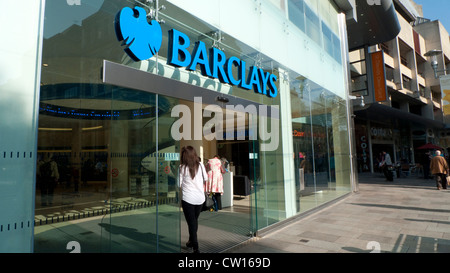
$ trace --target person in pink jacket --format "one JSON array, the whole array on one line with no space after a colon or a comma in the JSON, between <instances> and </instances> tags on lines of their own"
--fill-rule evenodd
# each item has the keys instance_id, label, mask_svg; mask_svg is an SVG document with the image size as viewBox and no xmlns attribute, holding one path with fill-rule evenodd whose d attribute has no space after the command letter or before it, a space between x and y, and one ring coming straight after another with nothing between
<instances>
[{"instance_id":1,"label":"person in pink jacket","mask_svg":"<svg viewBox=\"0 0 450 273\"><path fill-rule=\"evenodd\" d=\"M215 199L217 203L217 211L222 209L221 199L221 195L223 195L223 175L222 175L225 171L223 167L222 161L221 161L219 156L215 154L214 158L208 160L207 166L208 172L208 180L206 184L206 193L213 193Z\"/></svg>"}]
</instances>

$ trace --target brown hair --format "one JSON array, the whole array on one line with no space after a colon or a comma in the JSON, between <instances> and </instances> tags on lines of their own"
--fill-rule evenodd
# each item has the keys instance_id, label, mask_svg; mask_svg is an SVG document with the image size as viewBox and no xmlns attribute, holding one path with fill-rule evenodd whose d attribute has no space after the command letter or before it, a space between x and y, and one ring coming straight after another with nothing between
<instances>
[{"instance_id":1,"label":"brown hair","mask_svg":"<svg viewBox=\"0 0 450 273\"><path fill-rule=\"evenodd\" d=\"M181 153L181 165L185 167L188 167L190 174L191 178L194 179L196 173L197 173L200 161L199 157L198 156L194 147L190 146L186 146L182 148Z\"/></svg>"}]
</instances>

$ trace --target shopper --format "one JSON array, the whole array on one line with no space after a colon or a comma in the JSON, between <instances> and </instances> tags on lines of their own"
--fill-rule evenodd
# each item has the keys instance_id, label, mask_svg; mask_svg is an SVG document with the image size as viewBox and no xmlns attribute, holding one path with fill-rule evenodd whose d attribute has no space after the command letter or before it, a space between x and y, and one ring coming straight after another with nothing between
<instances>
[{"instance_id":1,"label":"shopper","mask_svg":"<svg viewBox=\"0 0 450 273\"><path fill-rule=\"evenodd\" d=\"M181 163L179 173L179 180L182 196L182 208L188 226L189 234L189 240L186 244L187 248L192 246L194 253L199 253L199 246L197 237L198 225L198 218L202 210L202 207L205 200L205 184L207 177L204 165L200 161L195 149L191 146L182 147L181 154Z\"/></svg>"},{"instance_id":2,"label":"shopper","mask_svg":"<svg viewBox=\"0 0 450 273\"><path fill-rule=\"evenodd\" d=\"M59 173L57 163L53 159L53 154L45 154L44 160L38 163L39 171L39 175L41 195L41 206L53 206L53 201L54 191L57 185L59 178Z\"/></svg>"},{"instance_id":3,"label":"shopper","mask_svg":"<svg viewBox=\"0 0 450 273\"><path fill-rule=\"evenodd\" d=\"M213 195L216 200L217 206L217 210L221 210L222 208L221 195L223 195L223 173L225 173L225 169L223 167L223 163L218 155L215 155L214 158L208 160L207 166L208 170L208 181L206 187L206 193L213 193Z\"/></svg>"},{"instance_id":4,"label":"shopper","mask_svg":"<svg viewBox=\"0 0 450 273\"><path fill-rule=\"evenodd\" d=\"M447 184L446 177L448 173L449 175L449 167L445 158L441 156L441 151L437 150L439 151L436 151L436 155L431 159L430 168L431 174L435 176L437 189L440 190L441 188L446 189L447 189Z\"/></svg>"},{"instance_id":5,"label":"shopper","mask_svg":"<svg viewBox=\"0 0 450 273\"><path fill-rule=\"evenodd\" d=\"M380 164L382 168L383 172L385 176L388 181L393 181L392 162L390 155L387 152L383 151L383 159L381 163Z\"/></svg>"}]
</instances>

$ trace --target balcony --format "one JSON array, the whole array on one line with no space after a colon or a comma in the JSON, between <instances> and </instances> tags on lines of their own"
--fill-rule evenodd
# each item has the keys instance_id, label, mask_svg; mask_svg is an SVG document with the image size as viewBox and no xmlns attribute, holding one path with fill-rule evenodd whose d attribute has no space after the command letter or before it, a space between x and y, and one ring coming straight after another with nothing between
<instances>
[{"instance_id":1,"label":"balcony","mask_svg":"<svg viewBox=\"0 0 450 273\"><path fill-rule=\"evenodd\" d=\"M440 100L434 99L433 97L432 104L433 102L433 107L436 109L441 109L441 104Z\"/></svg>"},{"instance_id":2,"label":"balcony","mask_svg":"<svg viewBox=\"0 0 450 273\"><path fill-rule=\"evenodd\" d=\"M417 73L417 78L418 84L422 86L426 86L426 81L424 77L422 75L418 74Z\"/></svg>"},{"instance_id":3,"label":"balcony","mask_svg":"<svg viewBox=\"0 0 450 273\"><path fill-rule=\"evenodd\" d=\"M413 77L412 74L412 70L408 67L403 64L401 64L401 72L402 74L410 79L414 78Z\"/></svg>"}]
</instances>

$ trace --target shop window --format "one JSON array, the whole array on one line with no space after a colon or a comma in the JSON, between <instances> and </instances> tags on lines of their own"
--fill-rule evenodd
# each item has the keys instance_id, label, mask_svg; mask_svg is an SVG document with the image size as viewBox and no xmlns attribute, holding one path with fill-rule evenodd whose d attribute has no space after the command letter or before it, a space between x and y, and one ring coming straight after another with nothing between
<instances>
[{"instance_id":1,"label":"shop window","mask_svg":"<svg viewBox=\"0 0 450 273\"><path fill-rule=\"evenodd\" d=\"M411 90L412 86L411 79L408 77L404 75L403 76L403 88L409 90Z\"/></svg>"},{"instance_id":2,"label":"shop window","mask_svg":"<svg viewBox=\"0 0 450 273\"><path fill-rule=\"evenodd\" d=\"M400 109L400 103L396 101L393 101L391 102L392 108L399 109Z\"/></svg>"},{"instance_id":3,"label":"shop window","mask_svg":"<svg viewBox=\"0 0 450 273\"><path fill-rule=\"evenodd\" d=\"M288 1L289 19L292 23L294 23L298 28L304 32L305 32L305 28L304 7L304 1L302 0L291 0L293 1Z\"/></svg>"},{"instance_id":4,"label":"shop window","mask_svg":"<svg viewBox=\"0 0 450 273\"><path fill-rule=\"evenodd\" d=\"M389 47L386 43L382 43L379 45L381 50L382 50L388 55L390 55L390 51Z\"/></svg>"},{"instance_id":5,"label":"shop window","mask_svg":"<svg viewBox=\"0 0 450 273\"><path fill-rule=\"evenodd\" d=\"M320 22L319 18L308 5L305 4L306 25L306 34L319 45L321 44L320 29Z\"/></svg>"},{"instance_id":6,"label":"shop window","mask_svg":"<svg viewBox=\"0 0 450 273\"><path fill-rule=\"evenodd\" d=\"M410 113L417 115L421 115L422 113L421 108L423 108L419 105L410 105L409 110L410 108Z\"/></svg>"}]
</instances>

